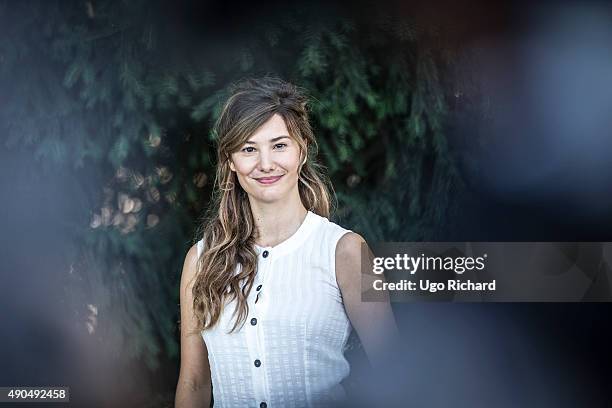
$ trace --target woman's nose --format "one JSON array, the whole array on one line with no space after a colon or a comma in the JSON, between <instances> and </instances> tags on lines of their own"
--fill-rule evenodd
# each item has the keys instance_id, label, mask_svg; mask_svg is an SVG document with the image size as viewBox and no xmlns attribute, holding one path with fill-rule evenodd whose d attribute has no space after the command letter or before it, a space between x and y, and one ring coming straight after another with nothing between
<instances>
[{"instance_id":1,"label":"woman's nose","mask_svg":"<svg viewBox=\"0 0 612 408\"><path fill-rule=\"evenodd\" d=\"M270 154L266 152L262 152L259 157L259 169L262 171L267 172L273 170L274 170L274 162Z\"/></svg>"}]
</instances>

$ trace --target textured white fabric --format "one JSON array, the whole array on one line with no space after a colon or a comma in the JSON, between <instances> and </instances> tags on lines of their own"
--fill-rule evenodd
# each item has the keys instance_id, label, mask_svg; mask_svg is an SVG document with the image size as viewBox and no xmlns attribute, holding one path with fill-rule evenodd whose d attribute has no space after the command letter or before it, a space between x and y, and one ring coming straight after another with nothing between
<instances>
[{"instance_id":1,"label":"textured white fabric","mask_svg":"<svg viewBox=\"0 0 612 408\"><path fill-rule=\"evenodd\" d=\"M215 407L303 407L334 406L346 397L341 382L349 373L349 365L343 353L351 328L335 276L335 251L338 240L349 231L309 211L301 226L289 239L274 247L258 247L258 268L254 284L248 299L249 313L244 325L229 335L234 322L235 302L227 303L217 325L201 332L207 346L212 378ZM202 240L198 244L198 255L202 252Z\"/></svg>"}]
</instances>

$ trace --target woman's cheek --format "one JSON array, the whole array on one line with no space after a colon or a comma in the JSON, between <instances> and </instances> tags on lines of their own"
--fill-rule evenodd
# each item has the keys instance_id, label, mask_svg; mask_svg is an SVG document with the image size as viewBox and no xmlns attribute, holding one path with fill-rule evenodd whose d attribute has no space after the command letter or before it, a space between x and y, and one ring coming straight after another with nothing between
<instances>
[{"instance_id":1,"label":"woman's cheek","mask_svg":"<svg viewBox=\"0 0 612 408\"><path fill-rule=\"evenodd\" d=\"M292 172L296 172L299 167L299 155L293 154L292 154L284 160L283 167L287 170Z\"/></svg>"},{"instance_id":2,"label":"woman's cheek","mask_svg":"<svg viewBox=\"0 0 612 408\"><path fill-rule=\"evenodd\" d=\"M251 174L255 167L255 162L252 160L245 160L240 163L239 167L237 167L237 171L243 176L246 177L250 174Z\"/></svg>"}]
</instances>

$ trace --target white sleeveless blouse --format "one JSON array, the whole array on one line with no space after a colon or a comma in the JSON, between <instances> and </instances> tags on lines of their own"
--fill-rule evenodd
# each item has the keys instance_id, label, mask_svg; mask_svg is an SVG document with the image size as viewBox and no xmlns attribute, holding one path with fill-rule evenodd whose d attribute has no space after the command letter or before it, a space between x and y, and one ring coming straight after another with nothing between
<instances>
[{"instance_id":1,"label":"white sleeveless blouse","mask_svg":"<svg viewBox=\"0 0 612 408\"><path fill-rule=\"evenodd\" d=\"M351 328L335 276L335 248L340 238L349 231L309 211L301 226L290 238L274 247L256 247L258 254L257 274L248 301L249 313L243 326L228 334L234 323L235 302L227 303L217 324L201 333L207 347L212 378L214 407L256 407L265 408L288 407L334 406L344 400L345 394L341 382L349 373L349 365L343 354ZM198 257L202 252L202 241L198 241Z\"/></svg>"}]
</instances>

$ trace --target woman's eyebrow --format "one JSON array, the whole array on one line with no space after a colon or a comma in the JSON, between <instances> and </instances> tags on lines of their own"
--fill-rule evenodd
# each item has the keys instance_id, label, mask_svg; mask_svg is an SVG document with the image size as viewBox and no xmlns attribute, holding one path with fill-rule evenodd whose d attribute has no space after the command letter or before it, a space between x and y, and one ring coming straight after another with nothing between
<instances>
[{"instance_id":1,"label":"woman's eyebrow","mask_svg":"<svg viewBox=\"0 0 612 408\"><path fill-rule=\"evenodd\" d=\"M289 138L289 136L283 135L281 136L280 136L270 139L269 142L273 143L286 138ZM249 140L248 140L244 143L247 144L256 144L256 142Z\"/></svg>"},{"instance_id":2,"label":"woman's eyebrow","mask_svg":"<svg viewBox=\"0 0 612 408\"><path fill-rule=\"evenodd\" d=\"M269 140L271 141L269 142L273 143L286 138L289 138L289 136L283 135L284 136L279 136Z\"/></svg>"}]
</instances>

